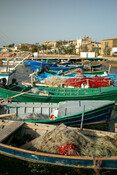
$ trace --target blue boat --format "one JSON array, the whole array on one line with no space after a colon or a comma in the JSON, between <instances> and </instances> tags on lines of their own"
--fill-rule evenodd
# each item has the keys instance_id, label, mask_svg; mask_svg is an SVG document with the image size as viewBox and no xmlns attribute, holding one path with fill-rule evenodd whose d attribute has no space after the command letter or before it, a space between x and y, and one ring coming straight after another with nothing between
<instances>
[{"instance_id":1,"label":"blue boat","mask_svg":"<svg viewBox=\"0 0 117 175\"><path fill-rule=\"evenodd\" d=\"M53 66L53 63L48 63L41 61L30 61L30 65L33 66L38 66L42 68L46 65Z\"/></svg>"},{"instance_id":2,"label":"blue boat","mask_svg":"<svg viewBox=\"0 0 117 175\"><path fill-rule=\"evenodd\" d=\"M29 145L31 144L31 140L25 138L27 138L27 134L30 135L30 139L31 139L33 135L33 138L37 140L39 135L41 137L43 133L47 133L48 132L56 130L56 126L47 125L39 124L35 125L30 123L19 123L20 127L15 131L13 133L8 133L7 138L9 140L10 144L7 141L7 144L3 143L6 139L6 137L4 137L0 144L0 155L5 156L7 156L11 161L11 157L21 161L25 161L30 163L34 163L42 166L43 164L43 167L48 165L48 168L51 164L54 167L58 166L58 168L65 168L65 167L73 172L74 169L78 170L78 172L84 169L87 171L90 169L94 171L99 172L99 170L103 171L110 170L117 170L117 156L109 156L111 155L103 156L83 156L75 155L77 156L69 155L70 156L65 155L61 155L56 153L52 153L44 152L38 150L34 151L28 150L28 148L24 148L26 141ZM92 138L103 137L108 137L112 139L114 139L117 135L116 133L100 131L91 130L85 129L81 130L77 128L74 128L75 131L80 133L85 136L85 135ZM0 126L3 126L3 129L1 129L1 133L4 133L4 131L12 127L12 131L13 130L12 126L16 124L19 125L15 122L9 121L5 121L1 120L0 122ZM15 138L18 134L18 138L22 138L22 136L25 140L24 145L21 145L17 146L17 142L13 143L13 145L16 144L15 146L11 146L13 141L10 139L13 135ZM7 165L11 163L9 160ZM32 144L33 144L34 140L32 140Z\"/></svg>"},{"instance_id":3,"label":"blue boat","mask_svg":"<svg viewBox=\"0 0 117 175\"><path fill-rule=\"evenodd\" d=\"M50 67L49 65L45 65L42 69L40 66L34 66L32 67L32 71L39 70L45 69L43 70L46 71L53 71L57 72L60 71L64 72L69 70L73 70L77 68L83 69L83 65L69 66L64 67L62 66L52 66Z\"/></svg>"},{"instance_id":4,"label":"blue boat","mask_svg":"<svg viewBox=\"0 0 117 175\"><path fill-rule=\"evenodd\" d=\"M69 62L60 62L60 60L56 59L57 60L51 59L53 60L43 60L45 59L41 60L40 59L36 60L29 59L25 61L24 60L24 65L27 66L37 66L35 65L40 66L42 67L40 68L42 68L47 65L52 66L54 65L59 66L57 65L62 66L66 66L71 64L70 60Z\"/></svg>"},{"instance_id":5,"label":"blue boat","mask_svg":"<svg viewBox=\"0 0 117 175\"><path fill-rule=\"evenodd\" d=\"M54 65L58 66L57 65L63 66L66 65L70 65L71 63L70 62L66 62L62 63L57 61L56 59L56 61L52 61L50 62L49 60L45 61L41 60L42 61L30 61L30 65L33 66L41 66L42 68L47 65L49 65L51 67L52 66L56 66Z\"/></svg>"},{"instance_id":6,"label":"blue boat","mask_svg":"<svg viewBox=\"0 0 117 175\"><path fill-rule=\"evenodd\" d=\"M117 79L117 74L115 73L116 74L112 74L102 75L102 78L104 76L105 77L109 77L113 80Z\"/></svg>"},{"instance_id":7,"label":"blue boat","mask_svg":"<svg viewBox=\"0 0 117 175\"><path fill-rule=\"evenodd\" d=\"M62 78L67 78L65 79L70 78L74 78L76 76L72 75L66 75L66 76L54 74L49 73L45 72L37 75L35 75L35 79L39 81L41 81L49 77L51 77L56 76Z\"/></svg>"},{"instance_id":8,"label":"blue boat","mask_svg":"<svg viewBox=\"0 0 117 175\"><path fill-rule=\"evenodd\" d=\"M36 60L32 59L34 60L30 59L27 59L29 60L24 61L24 65L27 66L32 66L36 65L40 66L41 64L42 67L46 65L51 65L52 67L53 64L57 64L57 60L38 60L40 59ZM69 64L70 64L70 63L69 62Z\"/></svg>"},{"instance_id":9,"label":"blue boat","mask_svg":"<svg viewBox=\"0 0 117 175\"><path fill-rule=\"evenodd\" d=\"M111 78L112 79L114 84L116 84L117 82L116 83L117 75L117 74L109 74L105 75L107 74L103 75L105 74L99 75L95 75L94 73L94 75L82 73L81 76L78 77L77 74L78 73L70 74L71 75L67 74L69 75L65 74L67 75L63 74L61 75L54 73L49 73L45 72L38 74L38 72L36 76L35 74L35 79L39 81L41 81L49 77L58 76L56 77L63 78L67 78L65 79L72 78L76 78L74 77L80 78L86 77L89 78L93 78L97 76L100 77Z\"/></svg>"}]
</instances>

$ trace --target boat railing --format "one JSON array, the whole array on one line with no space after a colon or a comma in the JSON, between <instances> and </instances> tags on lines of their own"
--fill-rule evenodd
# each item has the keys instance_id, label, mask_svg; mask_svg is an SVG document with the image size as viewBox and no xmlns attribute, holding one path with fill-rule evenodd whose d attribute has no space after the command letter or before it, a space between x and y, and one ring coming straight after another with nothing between
<instances>
[{"instance_id":1,"label":"boat railing","mask_svg":"<svg viewBox=\"0 0 117 175\"><path fill-rule=\"evenodd\" d=\"M43 89L43 87L41 87L39 89L46 90L51 94L49 95L55 95L59 96L64 95L70 96L73 95L71 96L82 95L89 95L96 94L100 94L100 88L49 88L51 87L47 88L49 87L44 87L45 88Z\"/></svg>"},{"instance_id":2,"label":"boat railing","mask_svg":"<svg viewBox=\"0 0 117 175\"><path fill-rule=\"evenodd\" d=\"M21 115L23 114L36 113L40 113L42 116L42 114L50 116L51 114L54 110L58 110L59 108L59 104L55 103L35 103L21 102L23 103L17 102L13 102L5 103L7 102L4 102L0 103L3 106L5 106L6 113L8 113L9 114L14 112L16 116L16 117Z\"/></svg>"}]
</instances>

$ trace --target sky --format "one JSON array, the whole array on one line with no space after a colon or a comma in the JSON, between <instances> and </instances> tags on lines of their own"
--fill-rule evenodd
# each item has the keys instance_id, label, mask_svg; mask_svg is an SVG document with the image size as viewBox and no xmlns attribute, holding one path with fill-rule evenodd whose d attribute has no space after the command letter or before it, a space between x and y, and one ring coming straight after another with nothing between
<instances>
[{"instance_id":1,"label":"sky","mask_svg":"<svg viewBox=\"0 0 117 175\"><path fill-rule=\"evenodd\" d=\"M0 0L0 46L7 45L13 43L17 44L20 43L28 43L33 44L37 43L41 44L46 41L70 40L74 40L82 38L86 35L92 38L93 41L101 42L101 40L111 38L117 38L117 0Z\"/></svg>"}]
</instances>

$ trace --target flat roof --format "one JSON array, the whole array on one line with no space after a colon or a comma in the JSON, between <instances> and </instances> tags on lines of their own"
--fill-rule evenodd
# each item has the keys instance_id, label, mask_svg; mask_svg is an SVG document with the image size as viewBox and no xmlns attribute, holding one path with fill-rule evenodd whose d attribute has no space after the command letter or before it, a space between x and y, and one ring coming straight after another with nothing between
<instances>
[{"instance_id":1,"label":"flat roof","mask_svg":"<svg viewBox=\"0 0 117 175\"><path fill-rule=\"evenodd\" d=\"M111 39L105 39L101 41L110 40L117 40L117 38L109 38Z\"/></svg>"}]
</instances>

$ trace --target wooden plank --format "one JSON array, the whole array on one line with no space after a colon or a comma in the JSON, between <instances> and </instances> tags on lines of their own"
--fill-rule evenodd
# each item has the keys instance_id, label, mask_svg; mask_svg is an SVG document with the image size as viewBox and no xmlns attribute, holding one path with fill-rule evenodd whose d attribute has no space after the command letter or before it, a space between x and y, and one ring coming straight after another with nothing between
<instances>
[{"instance_id":1,"label":"wooden plank","mask_svg":"<svg viewBox=\"0 0 117 175\"><path fill-rule=\"evenodd\" d=\"M17 122L14 122L8 126L2 129L2 131L0 133L0 142L2 142L4 140L13 133L25 123L23 122L15 121Z\"/></svg>"},{"instance_id":2,"label":"wooden plank","mask_svg":"<svg viewBox=\"0 0 117 175\"><path fill-rule=\"evenodd\" d=\"M0 117L1 118L5 117L14 116L17 114L15 113L11 113L13 114L1 114Z\"/></svg>"},{"instance_id":3,"label":"wooden plank","mask_svg":"<svg viewBox=\"0 0 117 175\"><path fill-rule=\"evenodd\" d=\"M9 97L4 99L0 101L0 102L4 102L6 100L10 100L17 97L28 93L31 92L30 90L25 92Z\"/></svg>"},{"instance_id":4,"label":"wooden plank","mask_svg":"<svg viewBox=\"0 0 117 175\"><path fill-rule=\"evenodd\" d=\"M7 103L4 102L0 103L0 105L11 107L9 106L13 107L11 106L17 107L21 107L34 108L32 107L37 108L41 108L39 107L48 108L58 108L59 106L59 104L57 103L41 103L35 102L31 103L25 102L9 102Z\"/></svg>"}]
</instances>

